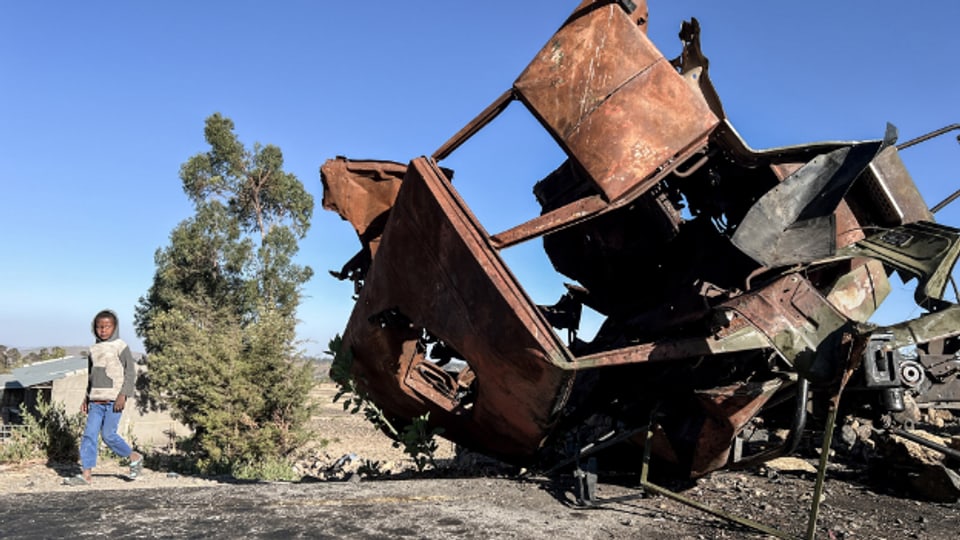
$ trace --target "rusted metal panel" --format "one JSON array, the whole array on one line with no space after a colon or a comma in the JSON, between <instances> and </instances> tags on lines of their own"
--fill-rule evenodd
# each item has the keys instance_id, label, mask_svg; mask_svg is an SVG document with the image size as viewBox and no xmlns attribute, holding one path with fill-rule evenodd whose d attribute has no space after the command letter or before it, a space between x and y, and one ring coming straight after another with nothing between
<instances>
[{"instance_id":1,"label":"rusted metal panel","mask_svg":"<svg viewBox=\"0 0 960 540\"><path fill-rule=\"evenodd\" d=\"M446 420L441 413L435 417L444 427L468 440L482 440L491 453L516 457L533 454L548 432L562 403L563 389L574 374L557 366L573 360L489 243L481 227L437 167L422 157L411 163L386 226L380 251L374 259L344 337L344 343L352 350L357 376L380 385L370 389L388 411L396 404L408 410L410 401L424 401L405 381L411 368L402 365L413 355L409 343L424 329L461 353L476 376L475 397L469 410L455 411L456 417ZM398 328L377 316L392 311L410 322ZM392 383L378 381L385 373L391 373Z\"/></svg>"},{"instance_id":2,"label":"rusted metal panel","mask_svg":"<svg viewBox=\"0 0 960 540\"><path fill-rule=\"evenodd\" d=\"M749 321L751 325L767 336L781 357L800 371L802 375L812 380L822 379L835 375L841 365L823 366L817 364L818 348L849 320L838 312L812 285L807 279L797 274L791 274L775 281L761 290L740 296L723 305L722 308L731 309Z\"/></svg>"},{"instance_id":3,"label":"rusted metal panel","mask_svg":"<svg viewBox=\"0 0 960 540\"><path fill-rule=\"evenodd\" d=\"M615 3L578 12L552 38L514 83L518 95L569 153L587 172L609 201L641 188L642 183L706 137L718 121L701 96L695 93L630 18Z\"/></svg>"},{"instance_id":4,"label":"rusted metal panel","mask_svg":"<svg viewBox=\"0 0 960 540\"><path fill-rule=\"evenodd\" d=\"M755 418L762 408L783 384L779 379L762 383L746 383L696 391L696 395L707 416L701 428L692 460L691 471L692 476L699 476L723 467L730 459L730 452L735 438L751 420Z\"/></svg>"},{"instance_id":5,"label":"rusted metal panel","mask_svg":"<svg viewBox=\"0 0 960 540\"><path fill-rule=\"evenodd\" d=\"M907 275L918 278L919 282L914 297L918 305L933 311L944 309L951 303L943 298L947 283L951 278L951 272L960 254L960 229L930 222L919 221L910 223L869 237L855 244L846 247L842 252L845 256L874 258Z\"/></svg>"},{"instance_id":6,"label":"rusted metal panel","mask_svg":"<svg viewBox=\"0 0 960 540\"><path fill-rule=\"evenodd\" d=\"M369 240L381 234L386 214L393 205L400 187L401 181L406 172L406 165L397 162L373 160L352 160L342 157L326 161L321 167L321 179L324 190L322 205L324 209L334 211L353 225L357 234L361 239Z\"/></svg>"},{"instance_id":7,"label":"rusted metal panel","mask_svg":"<svg viewBox=\"0 0 960 540\"><path fill-rule=\"evenodd\" d=\"M856 260L851 271L841 276L827 292L826 299L841 313L852 320L866 323L890 292L891 288L882 264L875 260Z\"/></svg>"},{"instance_id":8,"label":"rusted metal panel","mask_svg":"<svg viewBox=\"0 0 960 540\"><path fill-rule=\"evenodd\" d=\"M850 144L815 157L762 196L750 209L738 226L731 240L740 249L765 266L778 266L815 261L832 255L836 249L836 210L853 183L882 149L895 141L896 131L889 125L883 140Z\"/></svg>"},{"instance_id":9,"label":"rusted metal panel","mask_svg":"<svg viewBox=\"0 0 960 540\"><path fill-rule=\"evenodd\" d=\"M881 226L896 226L918 221L933 221L933 216L902 161L897 147L889 147L880 153L871 163L866 174L860 181L860 185L855 186L858 199L870 204L873 208L874 221Z\"/></svg>"},{"instance_id":10,"label":"rusted metal panel","mask_svg":"<svg viewBox=\"0 0 960 540\"><path fill-rule=\"evenodd\" d=\"M339 271L331 271L332 275L340 279L351 279L357 292L377 250L389 210L394 203L399 186L406 169L405 165L394 162L374 160L351 160L340 156L321 165L321 181L324 187L323 208L336 212L353 225L361 244L361 250L343 265Z\"/></svg>"},{"instance_id":11,"label":"rusted metal panel","mask_svg":"<svg viewBox=\"0 0 960 540\"><path fill-rule=\"evenodd\" d=\"M861 223L853 213L848 203L845 201L841 201L834 213L836 233L836 245L840 248L847 246L863 239L866 237Z\"/></svg>"}]
</instances>

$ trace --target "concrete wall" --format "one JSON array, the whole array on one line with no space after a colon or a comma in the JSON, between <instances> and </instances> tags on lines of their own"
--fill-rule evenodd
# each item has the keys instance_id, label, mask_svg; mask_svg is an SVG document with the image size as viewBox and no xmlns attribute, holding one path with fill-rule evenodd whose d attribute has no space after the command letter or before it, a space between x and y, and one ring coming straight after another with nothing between
<instances>
[{"instance_id":1,"label":"concrete wall","mask_svg":"<svg viewBox=\"0 0 960 540\"><path fill-rule=\"evenodd\" d=\"M81 370L61 379L55 380L52 385L50 400L54 403L59 402L63 403L68 414L79 411L86 392L87 378L86 370Z\"/></svg>"},{"instance_id":2,"label":"concrete wall","mask_svg":"<svg viewBox=\"0 0 960 540\"><path fill-rule=\"evenodd\" d=\"M138 411L136 399L131 399L127 403L117 432L137 448L146 450L164 448L172 448L176 438L188 435L191 431L181 423L172 419L168 412L149 412L142 414ZM63 403L68 415L79 411L86 393L87 377L86 370L84 370L53 382L50 401Z\"/></svg>"}]
</instances>

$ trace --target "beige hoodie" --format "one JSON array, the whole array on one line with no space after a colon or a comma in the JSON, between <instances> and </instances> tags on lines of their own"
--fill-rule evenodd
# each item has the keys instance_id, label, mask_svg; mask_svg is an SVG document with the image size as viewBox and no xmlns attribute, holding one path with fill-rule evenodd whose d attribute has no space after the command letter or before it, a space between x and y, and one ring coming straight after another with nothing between
<instances>
[{"instance_id":1,"label":"beige hoodie","mask_svg":"<svg viewBox=\"0 0 960 540\"><path fill-rule=\"evenodd\" d=\"M98 342L90 347L88 359L88 377L87 398L92 401L114 401L120 393L129 397L133 395L136 372L135 361L126 343L118 337L119 333L118 323L111 336L105 340L97 339L94 327L94 335ZM115 312L105 310L112 314L117 321ZM95 327L96 318L91 325Z\"/></svg>"}]
</instances>

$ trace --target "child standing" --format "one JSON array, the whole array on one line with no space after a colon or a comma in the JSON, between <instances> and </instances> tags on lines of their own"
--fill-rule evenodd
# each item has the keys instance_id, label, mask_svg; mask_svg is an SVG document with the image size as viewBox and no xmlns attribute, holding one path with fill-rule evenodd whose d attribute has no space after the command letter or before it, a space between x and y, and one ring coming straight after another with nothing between
<instances>
[{"instance_id":1,"label":"child standing","mask_svg":"<svg viewBox=\"0 0 960 540\"><path fill-rule=\"evenodd\" d=\"M96 465L98 454L98 436L117 456L130 459L130 478L135 478L142 470L143 455L133 451L126 441L116 432L128 397L133 394L136 370L133 357L126 343L118 337L118 325L116 313L104 309L95 316L92 328L97 342L90 347L88 358L88 376L87 395L81 406L81 411L88 416L81 442L80 451L82 473L67 480L70 485L88 485L92 480L92 468Z\"/></svg>"}]
</instances>

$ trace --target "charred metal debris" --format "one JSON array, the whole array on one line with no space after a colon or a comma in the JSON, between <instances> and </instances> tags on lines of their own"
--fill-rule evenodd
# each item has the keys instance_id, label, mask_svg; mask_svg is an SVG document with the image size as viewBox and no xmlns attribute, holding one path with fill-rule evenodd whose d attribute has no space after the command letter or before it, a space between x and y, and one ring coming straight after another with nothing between
<instances>
[{"instance_id":1,"label":"charred metal debris","mask_svg":"<svg viewBox=\"0 0 960 540\"><path fill-rule=\"evenodd\" d=\"M590 455L606 470L641 469L646 451L662 470L694 478L720 468L742 467L794 452L805 430L831 428L839 403L868 409L890 429L905 428L896 416L912 403L935 409L960 405L960 307L944 298L960 248L960 230L936 222L900 158L901 149L958 127L951 126L899 146L892 125L876 141L824 142L756 151L742 140L725 114L709 77L695 18L681 26L682 55L669 61L646 36L646 3L583 1L505 93L430 156L405 163L337 158L322 165L323 205L352 223L363 248L334 275L356 283L356 303L343 336L355 380L387 416L401 424L429 412L430 422L457 444L518 465L544 470L573 465ZM438 164L515 101L527 108L568 157L531 188L543 211L538 217L491 235L482 227L451 182L453 173ZM573 282L555 305L535 305L501 257L502 249L539 240L555 270ZM880 328L867 321L889 293L891 275L917 282L915 299L924 316ZM595 337L585 342L577 334L584 305L605 317Z\"/></svg>"}]
</instances>

